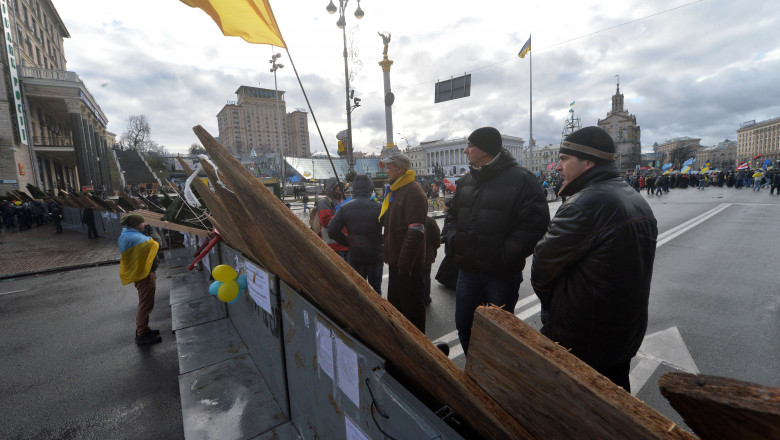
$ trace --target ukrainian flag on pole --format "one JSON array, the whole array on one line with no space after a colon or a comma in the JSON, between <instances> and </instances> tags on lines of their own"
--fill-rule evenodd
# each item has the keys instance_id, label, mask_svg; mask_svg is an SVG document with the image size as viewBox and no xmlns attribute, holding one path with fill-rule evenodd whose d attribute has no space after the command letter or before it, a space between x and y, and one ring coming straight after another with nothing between
<instances>
[{"instance_id":1,"label":"ukrainian flag on pole","mask_svg":"<svg viewBox=\"0 0 780 440\"><path fill-rule=\"evenodd\" d=\"M267 44L284 48L286 47L268 0L179 0L190 7L200 8L212 18L225 36L238 36L251 43L260 44Z\"/></svg>"},{"instance_id":2,"label":"ukrainian flag on pole","mask_svg":"<svg viewBox=\"0 0 780 440\"><path fill-rule=\"evenodd\" d=\"M522 48L518 55L520 58L524 58L526 54L530 52L531 48L531 38L529 35L529 38Z\"/></svg>"}]
</instances>

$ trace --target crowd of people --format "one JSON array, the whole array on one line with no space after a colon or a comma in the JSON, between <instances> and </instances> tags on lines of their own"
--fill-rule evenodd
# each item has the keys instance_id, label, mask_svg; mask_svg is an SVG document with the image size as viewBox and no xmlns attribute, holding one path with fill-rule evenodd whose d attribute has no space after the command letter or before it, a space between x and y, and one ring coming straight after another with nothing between
<instances>
[{"instance_id":1,"label":"crowd of people","mask_svg":"<svg viewBox=\"0 0 780 440\"><path fill-rule=\"evenodd\" d=\"M17 200L13 201L3 200L0 206L0 212L2 215L2 223L0 227L9 231L17 227L20 232L27 230L32 229L34 225L39 228L53 222L56 229L56 233L62 233L61 220L62 222L62 209L53 201L47 204L38 199L33 199L35 200L22 202Z\"/></svg>"},{"instance_id":2,"label":"crowd of people","mask_svg":"<svg viewBox=\"0 0 780 440\"><path fill-rule=\"evenodd\" d=\"M638 192L645 191L647 195L660 195L668 193L670 189L679 189L696 188L701 191L708 187L725 187L738 189L750 188L754 191L759 191L763 188L770 189L770 196L776 193L780 196L780 171L771 168L767 170L747 170L718 171L701 174L686 174L678 173L662 174L655 170L638 173L628 173L625 177L626 181Z\"/></svg>"}]
</instances>

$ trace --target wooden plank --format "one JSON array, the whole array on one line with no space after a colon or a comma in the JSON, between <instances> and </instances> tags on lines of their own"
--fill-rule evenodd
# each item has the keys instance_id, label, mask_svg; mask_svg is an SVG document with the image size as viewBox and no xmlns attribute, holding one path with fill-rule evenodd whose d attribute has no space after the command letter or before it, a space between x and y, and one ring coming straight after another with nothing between
<instances>
[{"instance_id":1,"label":"wooden plank","mask_svg":"<svg viewBox=\"0 0 780 440\"><path fill-rule=\"evenodd\" d=\"M659 384L662 393L696 434L705 439L780 439L780 388L773 388L727 378L676 372L668 373L661 377Z\"/></svg>"},{"instance_id":2,"label":"wooden plank","mask_svg":"<svg viewBox=\"0 0 780 440\"><path fill-rule=\"evenodd\" d=\"M120 218L133 214L138 214L144 217L145 222L152 226L179 232L187 233L200 236L207 237L210 231L161 220L164 214L154 212L145 210L136 210L128 213L122 213Z\"/></svg>"},{"instance_id":3,"label":"wooden plank","mask_svg":"<svg viewBox=\"0 0 780 440\"><path fill-rule=\"evenodd\" d=\"M206 163L201 162L214 188L213 192L196 179L196 188L218 224L218 229L228 243L293 286L342 327L347 328L366 345L387 359L395 377L400 380L420 398L435 408L448 404L483 439L531 438L528 432L426 338L423 334L384 299L375 294L370 285L336 254L204 129L198 126L193 129L218 168L218 172ZM226 187L217 182L217 175Z\"/></svg>"},{"instance_id":4,"label":"wooden plank","mask_svg":"<svg viewBox=\"0 0 780 440\"><path fill-rule=\"evenodd\" d=\"M512 314L498 307L479 307L475 315L466 366L466 373L515 418L534 436L541 439L691 439L693 436L622 389Z\"/></svg>"}]
</instances>

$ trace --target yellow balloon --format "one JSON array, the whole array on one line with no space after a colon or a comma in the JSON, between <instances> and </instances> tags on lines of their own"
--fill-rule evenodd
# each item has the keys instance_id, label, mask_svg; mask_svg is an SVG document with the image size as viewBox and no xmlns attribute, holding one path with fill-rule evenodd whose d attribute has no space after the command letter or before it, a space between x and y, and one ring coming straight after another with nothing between
<instances>
[{"instance_id":1,"label":"yellow balloon","mask_svg":"<svg viewBox=\"0 0 780 440\"><path fill-rule=\"evenodd\" d=\"M239 291L239 287L236 281L231 280L226 282L225 282L219 287L218 292L218 297L221 301L225 302L229 302L233 300L237 297Z\"/></svg>"},{"instance_id":2,"label":"yellow balloon","mask_svg":"<svg viewBox=\"0 0 780 440\"><path fill-rule=\"evenodd\" d=\"M237 277L237 273L231 266L222 264L215 267L212 271L212 275L215 280L225 282L233 280Z\"/></svg>"}]
</instances>

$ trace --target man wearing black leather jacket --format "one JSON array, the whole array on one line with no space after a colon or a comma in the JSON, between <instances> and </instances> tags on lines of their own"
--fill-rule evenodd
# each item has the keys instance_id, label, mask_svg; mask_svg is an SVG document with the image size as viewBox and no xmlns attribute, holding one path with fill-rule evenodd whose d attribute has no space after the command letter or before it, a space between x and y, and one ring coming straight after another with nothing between
<instances>
[{"instance_id":1,"label":"man wearing black leather jacket","mask_svg":"<svg viewBox=\"0 0 780 440\"><path fill-rule=\"evenodd\" d=\"M647 327L649 294L658 232L656 220L647 202L621 179L614 161L615 149L614 142L607 132L597 127L586 127L571 134L561 143L560 161L556 169L564 177L564 185L559 194L567 197L550 223L547 233L535 247L531 276L532 285L542 304L542 333L565 348L618 385L630 391L629 376L630 362L640 347Z\"/></svg>"}]
</instances>

